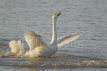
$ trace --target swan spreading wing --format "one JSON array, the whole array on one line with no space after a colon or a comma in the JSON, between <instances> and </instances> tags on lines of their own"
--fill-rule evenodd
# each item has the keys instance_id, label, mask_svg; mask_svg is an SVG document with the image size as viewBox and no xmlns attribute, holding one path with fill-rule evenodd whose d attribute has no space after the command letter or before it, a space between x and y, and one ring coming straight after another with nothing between
<instances>
[{"instance_id":1,"label":"swan spreading wing","mask_svg":"<svg viewBox=\"0 0 107 71\"><path fill-rule=\"evenodd\" d=\"M30 50L32 50L36 48L36 47L45 46L46 46L46 42L45 44L42 38L39 34L37 34L30 30L30 32L29 30L26 34L25 32L25 39L28 44L30 48Z\"/></svg>"},{"instance_id":2,"label":"swan spreading wing","mask_svg":"<svg viewBox=\"0 0 107 71\"><path fill-rule=\"evenodd\" d=\"M76 39L83 34L78 34L76 35L68 35L58 38L57 43L58 48L59 47L68 43Z\"/></svg>"},{"instance_id":3,"label":"swan spreading wing","mask_svg":"<svg viewBox=\"0 0 107 71\"><path fill-rule=\"evenodd\" d=\"M30 30L30 31L27 32L29 33L25 33L25 39L28 44L30 48L30 50L32 50L37 47L43 46L47 46L45 42L43 40L41 36L37 34ZM68 35L58 38L57 43L58 48L59 47L64 45L76 39L82 35L83 34L79 34L75 35Z\"/></svg>"},{"instance_id":4,"label":"swan spreading wing","mask_svg":"<svg viewBox=\"0 0 107 71\"><path fill-rule=\"evenodd\" d=\"M49 57L55 53L58 49L58 47L59 47L68 43L74 40L83 34L72 35L68 36L70 35L64 36L58 39L58 42L57 39L57 34L56 25L56 21L59 15L60 17L61 13L62 12L54 14L52 16L52 25L53 23L52 28L52 41L51 42L53 43L49 44L49 46L45 43L40 35L33 32L34 31L28 31L27 34L26 32L24 36L26 41L28 44L30 48L29 51L28 50L25 54L25 56L33 57L44 56L42 57L46 56L44 57ZM9 47L10 47L12 51L10 52L12 52L19 55L23 55L25 53L21 53L24 52L23 45L21 42L22 41L10 41L9 43Z\"/></svg>"}]
</instances>

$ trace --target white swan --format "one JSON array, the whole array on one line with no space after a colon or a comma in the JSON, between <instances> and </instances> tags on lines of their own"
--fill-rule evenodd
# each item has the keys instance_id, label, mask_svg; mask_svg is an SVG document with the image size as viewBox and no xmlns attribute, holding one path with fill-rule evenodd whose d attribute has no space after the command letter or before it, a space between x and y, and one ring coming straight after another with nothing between
<instances>
[{"instance_id":1,"label":"white swan","mask_svg":"<svg viewBox=\"0 0 107 71\"><path fill-rule=\"evenodd\" d=\"M57 13L52 16L52 39L50 44L45 43L40 35L33 32L34 31L29 31L26 33L25 34L25 39L28 44L30 48L29 51L28 50L25 54L25 56L34 57L40 57L38 56L45 57L49 57L56 53L56 51L59 49L57 48L68 43L74 40L83 34L72 35L68 36L69 35L65 36L64 36L60 38L57 40L57 35L56 26L56 22L59 15L60 17L61 13L62 12L58 13ZM10 46L16 43L10 43L12 42L11 40L9 44L11 49L16 47L12 46ZM20 50L18 51L16 52L18 52L22 51ZM17 45L19 45L19 44L15 44Z\"/></svg>"}]
</instances>

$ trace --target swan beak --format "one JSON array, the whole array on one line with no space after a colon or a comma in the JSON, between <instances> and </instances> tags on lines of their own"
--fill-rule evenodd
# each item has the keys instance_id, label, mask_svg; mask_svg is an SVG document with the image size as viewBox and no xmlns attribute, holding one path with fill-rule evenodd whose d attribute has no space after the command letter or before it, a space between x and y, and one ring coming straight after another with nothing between
<instances>
[{"instance_id":1,"label":"swan beak","mask_svg":"<svg viewBox=\"0 0 107 71\"><path fill-rule=\"evenodd\" d=\"M60 16L61 15L61 11L60 13L56 13L55 15Z\"/></svg>"}]
</instances>

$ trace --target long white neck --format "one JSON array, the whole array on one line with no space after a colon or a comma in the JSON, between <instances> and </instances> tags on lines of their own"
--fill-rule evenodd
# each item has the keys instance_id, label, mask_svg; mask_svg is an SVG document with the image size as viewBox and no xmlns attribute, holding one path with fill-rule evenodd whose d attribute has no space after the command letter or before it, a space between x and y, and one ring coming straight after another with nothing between
<instances>
[{"instance_id":1,"label":"long white neck","mask_svg":"<svg viewBox=\"0 0 107 71\"><path fill-rule=\"evenodd\" d=\"M57 19L56 18L52 18L52 39L50 44L56 45L57 47L57 36L56 25L56 21Z\"/></svg>"}]
</instances>

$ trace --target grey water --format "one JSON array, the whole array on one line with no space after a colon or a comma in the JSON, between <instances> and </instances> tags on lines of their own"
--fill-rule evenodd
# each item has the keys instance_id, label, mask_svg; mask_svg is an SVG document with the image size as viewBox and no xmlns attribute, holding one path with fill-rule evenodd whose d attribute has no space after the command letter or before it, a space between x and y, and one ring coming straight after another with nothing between
<instances>
[{"instance_id":1,"label":"grey water","mask_svg":"<svg viewBox=\"0 0 107 71\"><path fill-rule=\"evenodd\" d=\"M12 71L106 71L107 69L107 19L107 0L51 0L53 1L47 0L0 0L0 70L3 71L7 71L5 70ZM58 12L61 12L61 16L58 18L57 23L57 29L58 37L60 37L65 35L78 34L83 34L83 35L74 41L70 43L59 48L58 52L56 54L49 58L20 58L13 56L6 56L6 55L10 50L8 44L10 40L22 40L22 42L26 44L25 50L26 49L28 49L27 45L24 39L24 32L25 34L28 30L32 30L35 32L40 34L43 38L48 44L51 40L51 15Z\"/></svg>"}]
</instances>

